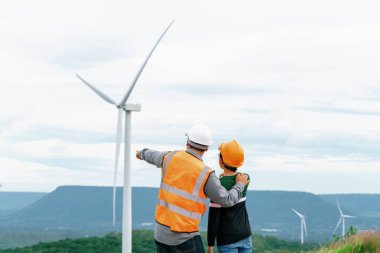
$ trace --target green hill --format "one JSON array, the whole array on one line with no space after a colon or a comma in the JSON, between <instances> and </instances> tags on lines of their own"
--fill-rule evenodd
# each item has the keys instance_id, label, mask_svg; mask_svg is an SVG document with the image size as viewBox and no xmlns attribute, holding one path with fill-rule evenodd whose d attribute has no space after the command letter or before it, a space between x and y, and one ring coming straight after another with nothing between
<instances>
[{"instance_id":1,"label":"green hill","mask_svg":"<svg viewBox=\"0 0 380 253\"><path fill-rule=\"evenodd\" d=\"M366 232L359 234L350 236L344 239L337 242L332 243L329 245L313 252L314 253L347 253L345 252L354 253L376 253L380 252L380 232Z\"/></svg>"},{"instance_id":2,"label":"green hill","mask_svg":"<svg viewBox=\"0 0 380 253\"><path fill-rule=\"evenodd\" d=\"M322 253L376 253L380 252L380 233L376 232L368 232L350 236L345 239L335 242L321 248L315 245L308 244L304 245L300 245L299 243L280 240L276 238L267 236L253 235L252 239L253 243L253 253L293 253L297 252ZM121 234L117 233L113 233L100 238L96 237L75 239L68 239L45 243L40 243L35 245L22 248L0 250L0 253L90 253L121 253ZM133 230L133 253L154 253L156 250L153 239L153 231L149 230ZM205 233L202 233L203 241L205 244Z\"/></svg>"},{"instance_id":3,"label":"green hill","mask_svg":"<svg viewBox=\"0 0 380 253\"><path fill-rule=\"evenodd\" d=\"M2 250L0 250L0 253L61 253L121 253L121 235L113 233L101 238L94 237L90 238L70 239L61 240L47 243L40 243L32 246L21 248ZM261 253L265 252L276 253L280 253L301 252L301 250L307 250L312 249L313 245L301 245L298 243L280 240L273 237L265 237L258 235L253 235L254 253ZM149 230L135 230L133 233L133 244L132 248L134 253L155 253L156 251L155 245L153 239L153 231ZM202 234L204 244L206 242L205 233Z\"/></svg>"}]
</instances>

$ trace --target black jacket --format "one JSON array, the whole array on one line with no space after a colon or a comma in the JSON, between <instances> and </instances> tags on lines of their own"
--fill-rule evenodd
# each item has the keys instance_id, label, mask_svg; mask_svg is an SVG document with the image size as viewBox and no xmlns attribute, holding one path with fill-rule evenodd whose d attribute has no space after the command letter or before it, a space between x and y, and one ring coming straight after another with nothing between
<instances>
[{"instance_id":1,"label":"black jacket","mask_svg":"<svg viewBox=\"0 0 380 253\"><path fill-rule=\"evenodd\" d=\"M207 236L208 242L208 246L214 246L216 237L218 247L219 246L231 244L252 236L248 215L246 208L245 201L243 201L231 207L226 208L216 207L212 207L210 206L209 210L208 229Z\"/></svg>"}]
</instances>

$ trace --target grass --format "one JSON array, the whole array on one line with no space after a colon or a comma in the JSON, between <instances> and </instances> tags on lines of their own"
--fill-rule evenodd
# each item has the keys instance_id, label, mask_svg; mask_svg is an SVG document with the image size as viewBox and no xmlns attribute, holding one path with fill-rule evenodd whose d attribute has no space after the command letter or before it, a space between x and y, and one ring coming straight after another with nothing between
<instances>
[{"instance_id":1,"label":"grass","mask_svg":"<svg viewBox=\"0 0 380 253\"><path fill-rule=\"evenodd\" d=\"M101 238L93 237L89 238L67 239L50 242L37 243L37 244L20 248L8 249L0 250L0 253L121 253L121 233L112 233ZM257 235L252 235L253 249L253 253L284 253L305 252L315 247L311 245L302 245L296 242L291 242L278 239L274 237L269 237ZM157 252L153 237L153 231L149 230L134 230L132 238L133 248L133 253L153 253ZM207 247L206 233L202 232L201 234L205 250ZM216 246L213 252L217 252Z\"/></svg>"},{"instance_id":2,"label":"grass","mask_svg":"<svg viewBox=\"0 0 380 253\"><path fill-rule=\"evenodd\" d=\"M380 253L380 232L366 232L350 236L337 242L332 243L329 245L315 252L316 253Z\"/></svg>"}]
</instances>

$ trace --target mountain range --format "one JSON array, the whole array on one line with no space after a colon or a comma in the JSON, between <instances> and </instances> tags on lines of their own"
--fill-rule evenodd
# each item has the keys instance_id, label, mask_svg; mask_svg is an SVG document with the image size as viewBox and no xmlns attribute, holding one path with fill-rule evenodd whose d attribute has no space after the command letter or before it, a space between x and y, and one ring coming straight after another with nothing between
<instances>
[{"instance_id":1,"label":"mountain range","mask_svg":"<svg viewBox=\"0 0 380 253\"><path fill-rule=\"evenodd\" d=\"M246 204L252 228L254 233L276 236L285 239L298 240L300 232L300 220L291 209L295 209L305 215L308 232L308 236L306 240L323 242L331 238L340 215L336 203L338 199L344 213L358 217L346 221L347 226L352 225L361 230L380 230L380 194L340 194L320 195L304 192L272 191L248 191ZM74 234L99 235L114 231L121 231L122 197L122 188L117 188L117 225L112 227L112 187L82 186L62 186L49 193L0 193L0 219L0 230L21 228L31 230L49 230L70 231ZM154 229L154 215L158 189L145 187L134 187L132 191L132 202L133 206L132 215L134 229ZM207 212L202 219L201 230L207 230Z\"/></svg>"}]
</instances>

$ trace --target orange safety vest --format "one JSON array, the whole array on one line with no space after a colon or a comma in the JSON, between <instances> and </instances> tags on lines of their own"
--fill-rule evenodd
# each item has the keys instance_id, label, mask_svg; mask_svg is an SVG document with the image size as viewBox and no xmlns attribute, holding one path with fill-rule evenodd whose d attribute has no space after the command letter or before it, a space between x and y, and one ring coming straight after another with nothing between
<instances>
[{"instance_id":1,"label":"orange safety vest","mask_svg":"<svg viewBox=\"0 0 380 253\"><path fill-rule=\"evenodd\" d=\"M199 230L199 224L206 209L206 196L204 192L204 186L210 174L213 170L208 167L200 160L191 154L185 151L173 151L165 156L163 163L162 179L158 197L158 203L156 207L156 213L155 218L158 223L169 227L172 231L179 232L195 232Z\"/></svg>"}]
</instances>

